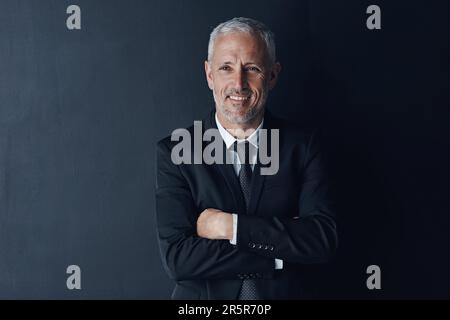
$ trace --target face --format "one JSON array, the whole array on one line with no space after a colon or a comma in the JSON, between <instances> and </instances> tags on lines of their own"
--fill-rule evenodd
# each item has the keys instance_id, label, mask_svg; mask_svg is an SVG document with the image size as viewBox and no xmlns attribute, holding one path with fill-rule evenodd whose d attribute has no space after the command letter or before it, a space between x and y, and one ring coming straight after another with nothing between
<instances>
[{"instance_id":1,"label":"face","mask_svg":"<svg viewBox=\"0 0 450 320\"><path fill-rule=\"evenodd\" d=\"M213 55L210 62L205 62L205 69L209 87L213 92L217 113L220 121L230 125L245 125L254 122L260 122L264 113L264 109L268 93L275 85L280 68L278 62L271 66L268 61L265 44L259 36L241 32L218 35L215 41Z\"/></svg>"}]
</instances>

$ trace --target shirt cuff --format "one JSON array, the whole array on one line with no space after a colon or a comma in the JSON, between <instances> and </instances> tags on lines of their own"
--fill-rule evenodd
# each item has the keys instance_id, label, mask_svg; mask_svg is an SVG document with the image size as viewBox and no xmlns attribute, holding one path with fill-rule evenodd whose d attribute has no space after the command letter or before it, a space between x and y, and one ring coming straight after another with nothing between
<instances>
[{"instance_id":1,"label":"shirt cuff","mask_svg":"<svg viewBox=\"0 0 450 320\"><path fill-rule=\"evenodd\" d=\"M283 260L279 259L275 259L275 269L283 269Z\"/></svg>"},{"instance_id":2,"label":"shirt cuff","mask_svg":"<svg viewBox=\"0 0 450 320\"><path fill-rule=\"evenodd\" d=\"M236 245L237 243L237 231L238 215L236 214L232 214L233 222L233 235L231 240L230 241L230 242L232 245Z\"/></svg>"}]
</instances>

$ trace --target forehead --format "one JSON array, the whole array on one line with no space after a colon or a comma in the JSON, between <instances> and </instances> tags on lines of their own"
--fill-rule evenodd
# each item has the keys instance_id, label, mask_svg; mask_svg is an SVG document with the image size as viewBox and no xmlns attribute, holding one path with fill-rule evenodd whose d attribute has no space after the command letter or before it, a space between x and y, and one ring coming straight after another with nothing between
<instances>
[{"instance_id":1,"label":"forehead","mask_svg":"<svg viewBox=\"0 0 450 320\"><path fill-rule=\"evenodd\" d=\"M214 44L213 56L212 59L219 63L223 60L229 60L234 63L237 59L262 63L265 57L266 49L265 43L259 35L245 32L234 32L232 33L222 34L217 37Z\"/></svg>"}]
</instances>

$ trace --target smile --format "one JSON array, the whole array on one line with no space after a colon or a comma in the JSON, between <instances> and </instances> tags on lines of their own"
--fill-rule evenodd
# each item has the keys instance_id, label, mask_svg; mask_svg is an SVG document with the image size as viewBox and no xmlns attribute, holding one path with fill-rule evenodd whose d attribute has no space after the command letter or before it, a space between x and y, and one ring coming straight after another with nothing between
<instances>
[{"instance_id":1,"label":"smile","mask_svg":"<svg viewBox=\"0 0 450 320\"><path fill-rule=\"evenodd\" d=\"M250 99L250 96L245 97L239 96L230 95L229 97L231 100L238 101L245 101Z\"/></svg>"}]
</instances>

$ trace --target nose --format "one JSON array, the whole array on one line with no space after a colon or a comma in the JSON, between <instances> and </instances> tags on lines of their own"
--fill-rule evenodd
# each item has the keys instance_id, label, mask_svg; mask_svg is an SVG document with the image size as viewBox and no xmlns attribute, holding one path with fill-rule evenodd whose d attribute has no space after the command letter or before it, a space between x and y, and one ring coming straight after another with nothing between
<instances>
[{"instance_id":1,"label":"nose","mask_svg":"<svg viewBox=\"0 0 450 320\"><path fill-rule=\"evenodd\" d=\"M247 78L244 70L242 69L238 70L237 71L234 75L233 82L234 80L234 89L239 92L241 92L247 89L248 87L247 82Z\"/></svg>"}]
</instances>

